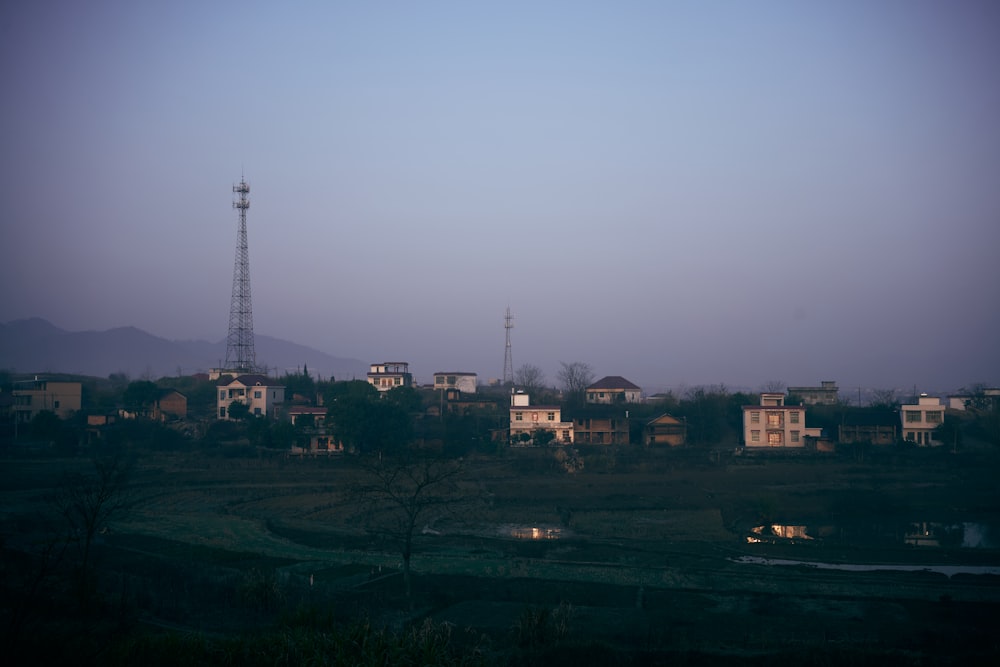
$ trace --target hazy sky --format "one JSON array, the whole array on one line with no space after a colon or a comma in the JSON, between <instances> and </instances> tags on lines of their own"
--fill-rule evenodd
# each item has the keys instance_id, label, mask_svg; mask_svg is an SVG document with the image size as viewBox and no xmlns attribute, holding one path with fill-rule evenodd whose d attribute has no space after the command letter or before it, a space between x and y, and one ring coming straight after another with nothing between
<instances>
[{"instance_id":1,"label":"hazy sky","mask_svg":"<svg viewBox=\"0 0 1000 667\"><path fill-rule=\"evenodd\" d=\"M367 362L404 359L422 382L439 370L475 371L485 380L503 373L505 307L513 309L513 365L535 364L554 382L560 361L585 361L600 375L622 375L644 386L800 384L948 389L976 381L1000 382L1000 3L959 1L701 2L53 2L34 0L0 5L0 322L39 315L70 331L133 325L162 337L221 339L227 334L237 224L230 188L244 172L252 190L248 222L255 330Z\"/></svg>"}]
</instances>

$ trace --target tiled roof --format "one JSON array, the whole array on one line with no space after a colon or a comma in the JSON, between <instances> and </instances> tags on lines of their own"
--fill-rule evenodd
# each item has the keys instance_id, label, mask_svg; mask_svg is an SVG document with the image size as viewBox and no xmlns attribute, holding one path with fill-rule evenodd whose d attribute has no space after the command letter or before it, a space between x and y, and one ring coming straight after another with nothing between
<instances>
[{"instance_id":1,"label":"tiled roof","mask_svg":"<svg viewBox=\"0 0 1000 667\"><path fill-rule=\"evenodd\" d=\"M614 389L641 390L640 387L620 376L607 376L585 388L588 390Z\"/></svg>"}]
</instances>

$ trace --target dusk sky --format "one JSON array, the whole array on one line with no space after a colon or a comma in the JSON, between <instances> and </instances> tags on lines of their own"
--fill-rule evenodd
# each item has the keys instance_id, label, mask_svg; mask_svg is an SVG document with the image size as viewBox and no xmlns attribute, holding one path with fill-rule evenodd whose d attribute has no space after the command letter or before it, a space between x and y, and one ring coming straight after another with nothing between
<instances>
[{"instance_id":1,"label":"dusk sky","mask_svg":"<svg viewBox=\"0 0 1000 667\"><path fill-rule=\"evenodd\" d=\"M1000 383L1000 3L992 1L668 2L36 2L0 6L0 322L39 316L72 331L134 326L164 338L222 340L226 335L237 233L231 186L244 174L251 187L248 226L255 331L367 362L406 360L420 382L443 370L478 372L481 382L503 374L505 307L514 313L513 363L539 365L554 385L560 361L590 363L596 376L621 375L649 389L718 383L755 388L771 380L800 385L951 390L972 382Z\"/></svg>"}]
</instances>

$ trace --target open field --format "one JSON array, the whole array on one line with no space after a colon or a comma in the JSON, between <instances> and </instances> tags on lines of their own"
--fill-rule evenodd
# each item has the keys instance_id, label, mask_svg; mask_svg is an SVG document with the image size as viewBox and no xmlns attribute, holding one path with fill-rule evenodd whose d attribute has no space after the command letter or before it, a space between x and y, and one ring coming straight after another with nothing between
<instances>
[{"instance_id":1,"label":"open field","mask_svg":"<svg viewBox=\"0 0 1000 667\"><path fill-rule=\"evenodd\" d=\"M947 662L959 656L982 661L1000 655L992 624L1000 615L1000 498L995 486L1000 455L983 450L958 453L911 451L858 462L841 459L720 457L716 462L666 453L606 472L559 473L546 451L512 452L509 458L466 460L465 475L480 501L462 506L458 515L432 514L420 524L413 557L414 585L412 601L402 594L399 550L364 530L349 489L360 472L350 459L311 460L198 458L191 455L141 457L130 478L132 508L114 517L97 545L102 591L124 600L145 623L204 632L233 632L255 627L301 609L324 609L340 622L363 616L399 628L429 619L446 622L500 651L523 643L532 610L545 610L551 620L545 646L572 654L573 647L588 644L609 652L631 651L646 656L701 655L720 661L817 650ZM87 460L4 460L1 515L7 572L14 567L11 554L36 549L55 524L46 520L63 471L86 466ZM848 570L815 567L816 563L887 568ZM755 559L800 561L804 564L775 565ZM933 570L949 566L951 576Z\"/></svg>"}]
</instances>

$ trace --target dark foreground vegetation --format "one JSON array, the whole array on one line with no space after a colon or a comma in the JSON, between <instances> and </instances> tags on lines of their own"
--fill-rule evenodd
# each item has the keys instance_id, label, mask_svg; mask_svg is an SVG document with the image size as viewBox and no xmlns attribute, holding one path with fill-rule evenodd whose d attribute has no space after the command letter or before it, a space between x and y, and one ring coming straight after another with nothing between
<instances>
[{"instance_id":1,"label":"dark foreground vegetation","mask_svg":"<svg viewBox=\"0 0 1000 667\"><path fill-rule=\"evenodd\" d=\"M577 451L592 472L570 474L552 450L526 450L456 459L384 457L292 460L260 452L245 458L107 448L75 457L10 454L3 462L3 624L9 664L137 665L180 664L313 665L396 665L739 664L743 665L992 664L1000 653L993 625L1000 614L1000 577L996 574L832 570L741 562L745 555L815 562L993 567L1000 565L996 541L972 549L946 539L953 517L995 527L1000 514L995 482L999 456L986 445L961 451L898 449L858 461L850 456L773 458L715 457L689 451L639 452L596 447ZM909 524L918 518L939 536L936 546L920 547L889 537L847 532L828 538L748 540L762 524Z\"/></svg>"}]
</instances>

